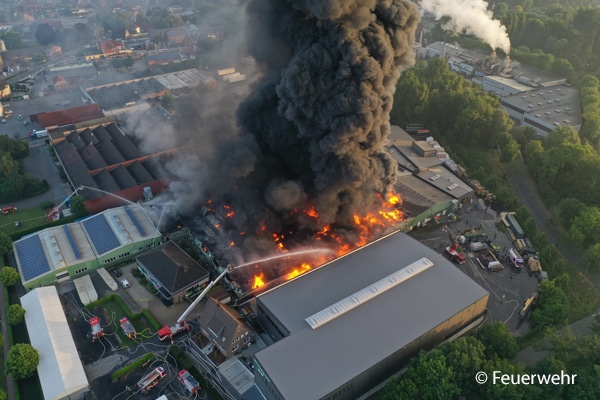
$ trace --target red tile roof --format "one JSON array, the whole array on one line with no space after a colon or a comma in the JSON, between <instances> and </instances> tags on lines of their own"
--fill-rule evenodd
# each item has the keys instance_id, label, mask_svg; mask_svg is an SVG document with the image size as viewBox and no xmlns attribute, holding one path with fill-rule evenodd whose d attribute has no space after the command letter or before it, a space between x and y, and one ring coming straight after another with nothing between
<instances>
[{"instance_id":1,"label":"red tile roof","mask_svg":"<svg viewBox=\"0 0 600 400\"><path fill-rule=\"evenodd\" d=\"M85 105L53 112L49 112L37 114L38 121L42 127L46 128L52 126L61 126L96 119L104 117L104 114L99 104L95 103L93 104Z\"/></svg>"}]
</instances>

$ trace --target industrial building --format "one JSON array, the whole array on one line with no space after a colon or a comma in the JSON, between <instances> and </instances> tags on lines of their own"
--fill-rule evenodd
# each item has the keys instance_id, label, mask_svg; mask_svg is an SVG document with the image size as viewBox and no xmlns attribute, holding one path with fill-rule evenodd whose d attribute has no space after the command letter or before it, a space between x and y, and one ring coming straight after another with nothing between
<instances>
[{"instance_id":1,"label":"industrial building","mask_svg":"<svg viewBox=\"0 0 600 400\"><path fill-rule=\"evenodd\" d=\"M409 230L413 227L421 225L437 215L443 214L462 203L466 203L475 196L474 190L452 171L457 169L456 165L440 145L432 140L415 140L405 131L397 126L392 126L387 149L392 158L398 163L399 171L397 182L394 188L403 200L403 210L410 213L409 218L403 223L408 224L403 230Z\"/></svg>"},{"instance_id":2,"label":"industrial building","mask_svg":"<svg viewBox=\"0 0 600 400\"><path fill-rule=\"evenodd\" d=\"M518 126L528 126L536 130L537 135L545 136L554 129L559 126L571 126L574 130L579 131L582 123L578 90L568 85L561 85L549 87L541 87L537 89L533 89L501 98L501 106L516 122Z\"/></svg>"},{"instance_id":3,"label":"industrial building","mask_svg":"<svg viewBox=\"0 0 600 400\"><path fill-rule=\"evenodd\" d=\"M267 399L356 399L401 369L409 359L421 350L429 350L446 340L456 337L482 322L490 295L442 255L428 248L404 233L397 232L380 239L266 292L256 297L257 319L266 332L276 342L253 355L256 385Z\"/></svg>"},{"instance_id":4,"label":"industrial building","mask_svg":"<svg viewBox=\"0 0 600 400\"><path fill-rule=\"evenodd\" d=\"M443 42L435 42L428 45L425 53L428 58L439 57L445 58L448 62L450 69L481 85L483 90L495 93L500 97L501 107L508 113L518 126L529 126L536 130L537 134L542 136L546 135L558 126L570 126L578 132L582 122L580 111L578 90L565 83L567 79L538 69L531 68L510 60L508 56L504 59L497 58L495 53L487 54L474 50L468 50Z\"/></svg>"},{"instance_id":5,"label":"industrial building","mask_svg":"<svg viewBox=\"0 0 600 400\"><path fill-rule=\"evenodd\" d=\"M97 213L112 207L123 205L127 201L135 201L152 196L165 190L170 180L160 166L173 150L169 150L149 155L142 153L127 135L114 123L104 125L73 131L51 132L53 147L70 183L73 188L84 187L78 194L85 198L84 206L89 213Z\"/></svg>"},{"instance_id":6,"label":"industrial building","mask_svg":"<svg viewBox=\"0 0 600 400\"><path fill-rule=\"evenodd\" d=\"M57 111L40 113L31 115L30 118L32 122L38 122L44 129L53 128L80 123L86 121L103 118L104 114L102 110L98 104L90 104L81 106L69 108Z\"/></svg>"},{"instance_id":7,"label":"industrial building","mask_svg":"<svg viewBox=\"0 0 600 400\"><path fill-rule=\"evenodd\" d=\"M82 221L48 228L14 242L13 246L17 267L24 287L30 290L34 287L52 285L87 274L101 267L107 267L123 262L148 249L154 244L161 244L161 234L141 206L134 205L111 209L89 217Z\"/></svg>"},{"instance_id":8,"label":"industrial building","mask_svg":"<svg viewBox=\"0 0 600 400\"><path fill-rule=\"evenodd\" d=\"M170 303L178 303L184 300L193 297L194 294L198 294L208 281L209 277L209 273L195 260L172 241L168 242L142 255L136 257L137 267L158 292L159 296Z\"/></svg>"},{"instance_id":9,"label":"industrial building","mask_svg":"<svg viewBox=\"0 0 600 400\"><path fill-rule=\"evenodd\" d=\"M84 85L85 97L91 102L98 103L108 115L117 115L123 113L128 113L149 108L148 100L155 99L167 93L176 95L189 92L199 86L212 87L216 85L216 80L206 72L194 68L182 69L186 64L182 63L175 66L180 68L172 72L154 74L150 76L136 77L130 73L117 82L113 79L107 80L105 76L88 82Z\"/></svg>"},{"instance_id":10,"label":"industrial building","mask_svg":"<svg viewBox=\"0 0 600 400\"><path fill-rule=\"evenodd\" d=\"M37 368L39 379L45 400L55 400L80 399L89 389L89 384L73 338L56 288L52 286L35 289L20 298L21 306L25 309L25 321L29 334L31 345L38 351L40 361Z\"/></svg>"}]
</instances>

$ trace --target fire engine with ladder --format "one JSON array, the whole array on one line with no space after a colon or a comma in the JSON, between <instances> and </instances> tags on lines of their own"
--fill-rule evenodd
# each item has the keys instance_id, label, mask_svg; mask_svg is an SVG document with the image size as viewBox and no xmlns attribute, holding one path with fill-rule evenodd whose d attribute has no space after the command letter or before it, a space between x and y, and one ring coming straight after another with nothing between
<instances>
[{"instance_id":1,"label":"fire engine with ladder","mask_svg":"<svg viewBox=\"0 0 600 400\"><path fill-rule=\"evenodd\" d=\"M51 222L56 221L60 219L60 208L65 204L74 196L81 190L85 187L81 186L80 186L77 188L67 197L58 205L52 208L46 217L47 221L47 222Z\"/></svg>"},{"instance_id":2,"label":"fire engine with ladder","mask_svg":"<svg viewBox=\"0 0 600 400\"><path fill-rule=\"evenodd\" d=\"M153 388L158 384L161 379L167 376L166 370L162 367L158 367L143 377L137 384L138 388L142 394L146 394Z\"/></svg>"},{"instance_id":3,"label":"fire engine with ladder","mask_svg":"<svg viewBox=\"0 0 600 400\"><path fill-rule=\"evenodd\" d=\"M178 379L183 386L190 395L196 394L200 389L200 385L196 379L185 369L182 369L178 374Z\"/></svg>"},{"instance_id":4,"label":"fire engine with ladder","mask_svg":"<svg viewBox=\"0 0 600 400\"><path fill-rule=\"evenodd\" d=\"M124 332L126 336L130 339L133 337L136 337L137 333L133 325L128 319L127 317L122 317L119 321L119 323Z\"/></svg>"},{"instance_id":5,"label":"fire engine with ladder","mask_svg":"<svg viewBox=\"0 0 600 400\"><path fill-rule=\"evenodd\" d=\"M168 338L173 342L173 336L186 331L189 332L191 328L186 318L204 297L208 292L218 281L224 277L227 272L231 271L232 268L229 264L214 280L209 283L206 287L190 305L182 314L178 319L174 325L166 325L157 332L160 340L162 341Z\"/></svg>"},{"instance_id":6,"label":"fire engine with ladder","mask_svg":"<svg viewBox=\"0 0 600 400\"><path fill-rule=\"evenodd\" d=\"M90 322L91 332L92 341L94 341L99 338L104 336L103 328L102 328L100 324L99 317L95 317L97 316L91 318L89 322Z\"/></svg>"}]
</instances>

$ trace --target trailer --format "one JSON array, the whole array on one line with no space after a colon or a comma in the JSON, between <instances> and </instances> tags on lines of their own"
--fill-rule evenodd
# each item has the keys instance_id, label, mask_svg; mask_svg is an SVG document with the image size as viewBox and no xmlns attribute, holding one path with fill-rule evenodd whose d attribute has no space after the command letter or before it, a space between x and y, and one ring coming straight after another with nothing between
<instances>
[{"instance_id":1,"label":"trailer","mask_svg":"<svg viewBox=\"0 0 600 400\"><path fill-rule=\"evenodd\" d=\"M486 249L478 254L478 260L481 265L489 271L499 271L504 269L503 264L499 262L494 253L494 252L489 249Z\"/></svg>"},{"instance_id":2,"label":"trailer","mask_svg":"<svg viewBox=\"0 0 600 400\"><path fill-rule=\"evenodd\" d=\"M158 331L158 335L160 340L162 341L168 338L172 340L173 336L174 336L185 331L190 332L191 328L187 320L180 321L182 322L177 322L173 325L169 326L166 325Z\"/></svg>"},{"instance_id":3,"label":"trailer","mask_svg":"<svg viewBox=\"0 0 600 400\"><path fill-rule=\"evenodd\" d=\"M104 336L103 328L102 328L100 324L99 317L92 317L89 322L90 322L91 332L92 341L94 341L99 338Z\"/></svg>"},{"instance_id":4,"label":"trailer","mask_svg":"<svg viewBox=\"0 0 600 400\"><path fill-rule=\"evenodd\" d=\"M148 374L143 377L137 384L138 388L142 394L146 394L153 388L158 384L161 379L167 376L166 370L162 367L158 367L152 371Z\"/></svg>"},{"instance_id":5,"label":"trailer","mask_svg":"<svg viewBox=\"0 0 600 400\"><path fill-rule=\"evenodd\" d=\"M188 393L190 395L194 395L200 391L200 385L198 382L186 369L182 369L178 374L178 379Z\"/></svg>"},{"instance_id":6,"label":"trailer","mask_svg":"<svg viewBox=\"0 0 600 400\"><path fill-rule=\"evenodd\" d=\"M119 323L124 332L126 336L130 339L133 337L136 337L137 333L134 327L127 317L124 317L120 319Z\"/></svg>"}]
</instances>

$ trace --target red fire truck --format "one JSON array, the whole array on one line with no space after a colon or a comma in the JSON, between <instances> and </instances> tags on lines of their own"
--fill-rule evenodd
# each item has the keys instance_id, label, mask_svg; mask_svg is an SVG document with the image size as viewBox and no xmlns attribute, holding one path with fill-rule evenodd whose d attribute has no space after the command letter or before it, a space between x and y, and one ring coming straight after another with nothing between
<instances>
[{"instance_id":1,"label":"red fire truck","mask_svg":"<svg viewBox=\"0 0 600 400\"><path fill-rule=\"evenodd\" d=\"M167 376L166 370L162 367L158 367L152 371L148 374L143 377L137 384L138 388L142 394L146 394L153 388L158 384L161 379Z\"/></svg>"},{"instance_id":2,"label":"red fire truck","mask_svg":"<svg viewBox=\"0 0 600 400\"><path fill-rule=\"evenodd\" d=\"M137 333L134 327L127 317L122 317L119 322L122 329L126 336L130 339L135 336L138 334Z\"/></svg>"},{"instance_id":3,"label":"red fire truck","mask_svg":"<svg viewBox=\"0 0 600 400\"><path fill-rule=\"evenodd\" d=\"M189 332L191 329L187 320L182 320L184 321L178 322L171 326L165 326L158 331L158 335L160 340L162 341L168 338L172 339L174 335L181 333L185 331Z\"/></svg>"},{"instance_id":4,"label":"red fire truck","mask_svg":"<svg viewBox=\"0 0 600 400\"><path fill-rule=\"evenodd\" d=\"M92 341L94 341L99 338L104 336L103 329L100 324L99 318L97 317L92 317L89 322L90 322L91 330Z\"/></svg>"},{"instance_id":5,"label":"red fire truck","mask_svg":"<svg viewBox=\"0 0 600 400\"><path fill-rule=\"evenodd\" d=\"M200 390L200 386L198 382L186 369L182 369L178 374L178 379L190 395L196 394Z\"/></svg>"}]
</instances>

